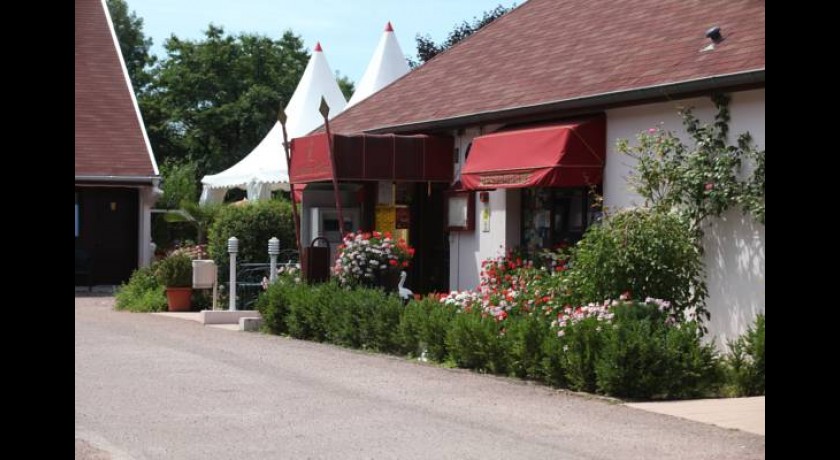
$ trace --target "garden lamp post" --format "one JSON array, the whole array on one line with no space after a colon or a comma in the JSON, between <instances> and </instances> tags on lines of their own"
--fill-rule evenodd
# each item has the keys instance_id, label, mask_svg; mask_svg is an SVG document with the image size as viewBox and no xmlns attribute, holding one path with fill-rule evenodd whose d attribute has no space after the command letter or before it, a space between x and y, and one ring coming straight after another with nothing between
<instances>
[{"instance_id":1,"label":"garden lamp post","mask_svg":"<svg viewBox=\"0 0 840 460\"><path fill-rule=\"evenodd\" d=\"M229 311L236 311L236 261L238 250L238 246L239 240L235 237L230 237L228 240L228 251L230 258L230 274L229 283L230 287L229 296Z\"/></svg>"},{"instance_id":2,"label":"garden lamp post","mask_svg":"<svg viewBox=\"0 0 840 460\"><path fill-rule=\"evenodd\" d=\"M277 276L277 258L279 254L280 250L280 246L279 241L276 237L272 237L268 243L268 251L270 258L270 271L269 280L271 284L276 280Z\"/></svg>"}]
</instances>

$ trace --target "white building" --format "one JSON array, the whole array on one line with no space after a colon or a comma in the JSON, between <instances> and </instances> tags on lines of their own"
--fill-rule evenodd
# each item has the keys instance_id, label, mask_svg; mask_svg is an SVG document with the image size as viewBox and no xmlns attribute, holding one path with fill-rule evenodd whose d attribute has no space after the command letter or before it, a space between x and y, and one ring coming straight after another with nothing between
<instances>
[{"instance_id":1,"label":"white building","mask_svg":"<svg viewBox=\"0 0 840 460\"><path fill-rule=\"evenodd\" d=\"M678 108L693 105L700 119L712 121L713 111L709 96L719 91L732 94L730 139L747 130L762 149L765 141L765 15L763 2L632 0L621 2L530 0L387 87L345 111L331 122L331 132L351 135L392 134L396 143L405 136L419 134L450 138L453 151L450 186L441 189L429 176L355 176L337 171L339 181L357 184L361 196L345 205L360 208L362 227L383 229L374 210L388 202L409 208L409 235L419 257L408 284L417 292L474 288L478 284L481 261L513 246L551 246L563 238L577 239L589 222L584 184L600 186L608 207L623 207L641 204L626 182L632 166L630 159L616 153L616 141L660 125L682 132ZM736 210L727 214L707 232L706 255L709 288L710 332L724 340L742 331L764 307L764 228ZM475 208L461 229L446 228L445 202L460 194ZM408 155L394 146L393 166L397 170ZM708 31L719 26L720 37ZM435 267L449 268L440 274Z\"/></svg>"}]
</instances>

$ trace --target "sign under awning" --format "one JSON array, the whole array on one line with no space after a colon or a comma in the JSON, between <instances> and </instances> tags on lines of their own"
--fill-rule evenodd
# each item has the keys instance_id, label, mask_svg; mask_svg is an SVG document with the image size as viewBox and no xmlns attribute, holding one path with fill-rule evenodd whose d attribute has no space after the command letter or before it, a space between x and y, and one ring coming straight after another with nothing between
<instances>
[{"instance_id":1,"label":"sign under awning","mask_svg":"<svg viewBox=\"0 0 840 460\"><path fill-rule=\"evenodd\" d=\"M338 181L386 181L451 182L453 173L452 160L454 141L452 137L444 136L414 135L384 135L362 134L350 135L332 134L336 165L335 170ZM290 182L296 184L332 181L332 171L326 132L293 139L291 143L292 158L290 172Z\"/></svg>"},{"instance_id":2,"label":"sign under awning","mask_svg":"<svg viewBox=\"0 0 840 460\"><path fill-rule=\"evenodd\" d=\"M577 187L601 184L606 155L606 121L604 116L565 123L502 131L475 138L461 175L462 186L468 190L486 190L502 188L547 187Z\"/></svg>"}]
</instances>

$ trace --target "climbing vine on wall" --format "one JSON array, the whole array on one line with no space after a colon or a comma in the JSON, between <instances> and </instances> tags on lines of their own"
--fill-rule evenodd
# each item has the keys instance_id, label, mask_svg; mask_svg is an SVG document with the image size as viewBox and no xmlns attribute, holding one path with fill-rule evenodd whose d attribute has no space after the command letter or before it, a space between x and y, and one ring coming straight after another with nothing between
<instances>
[{"instance_id":1,"label":"climbing vine on wall","mask_svg":"<svg viewBox=\"0 0 840 460\"><path fill-rule=\"evenodd\" d=\"M618 141L618 151L637 159L637 163L630 182L636 192L645 199L647 206L668 212L675 211L687 219L699 241L708 218L719 216L734 206L740 206L745 213L750 213L759 223L764 224L765 189L765 151L757 147L749 133L739 134L735 145L729 144L730 95L720 94L712 97L717 112L713 123L702 123L689 108L680 111L683 125L691 140L688 144L681 141L673 132L659 128L651 128L637 136L637 144L633 145L626 139ZM748 163L751 167L750 173L745 170Z\"/></svg>"}]
</instances>

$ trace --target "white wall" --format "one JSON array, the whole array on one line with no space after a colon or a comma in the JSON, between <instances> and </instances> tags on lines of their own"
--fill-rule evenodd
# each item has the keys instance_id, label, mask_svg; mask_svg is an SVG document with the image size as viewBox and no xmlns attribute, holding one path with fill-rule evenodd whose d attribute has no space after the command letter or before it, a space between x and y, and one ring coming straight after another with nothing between
<instances>
[{"instance_id":1,"label":"white wall","mask_svg":"<svg viewBox=\"0 0 840 460\"><path fill-rule=\"evenodd\" d=\"M509 230L509 219L518 222L519 218L518 194L515 194L515 202L509 203L509 191L502 189L489 191L490 221L490 231L486 232L482 231L481 220L481 211L484 205L480 202L477 191L475 195L475 227L473 231L450 231L450 290L458 290L473 289L477 287L479 282L479 274L482 260L504 254L506 246L519 245L518 229L514 232Z\"/></svg>"},{"instance_id":2,"label":"white wall","mask_svg":"<svg viewBox=\"0 0 840 460\"><path fill-rule=\"evenodd\" d=\"M744 330L752 321L756 313L764 311L765 305L764 285L765 267L765 229L763 225L755 224L750 216L743 216L740 210L732 210L715 222L706 230L705 255L709 293L707 307L711 313L710 333L717 336L719 346ZM607 139L608 151L604 181L604 194L606 207L613 208L642 205L641 199L629 189L627 178L633 166L633 160L615 151L616 141L622 137L634 141L637 133L652 127L662 127L680 133L684 141L688 138L682 127L677 111L680 107L694 106L696 115L703 121L713 121L714 106L708 98L701 98L610 110L607 113ZM748 130L758 146L765 148L765 89L734 93L731 104L730 142L734 142L739 134Z\"/></svg>"},{"instance_id":3,"label":"white wall","mask_svg":"<svg viewBox=\"0 0 840 460\"><path fill-rule=\"evenodd\" d=\"M138 265L141 267L148 266L151 262L153 258L151 227L151 211L159 195L155 193L155 186L140 187L138 191L139 202L138 205Z\"/></svg>"},{"instance_id":4,"label":"white wall","mask_svg":"<svg viewBox=\"0 0 840 460\"><path fill-rule=\"evenodd\" d=\"M509 191L502 188L489 192L490 220L490 232L482 232L481 213L484 205L479 200L478 193L475 193L475 228L472 232L462 231L454 231L449 233L450 253L450 290L474 289L478 286L481 261L504 253L506 247L519 244L519 191ZM463 134L456 136L456 144L459 148L460 159L456 169L456 175L464 163L464 156L467 146L475 136L491 132L500 126L495 125L482 128L468 128Z\"/></svg>"}]
</instances>

